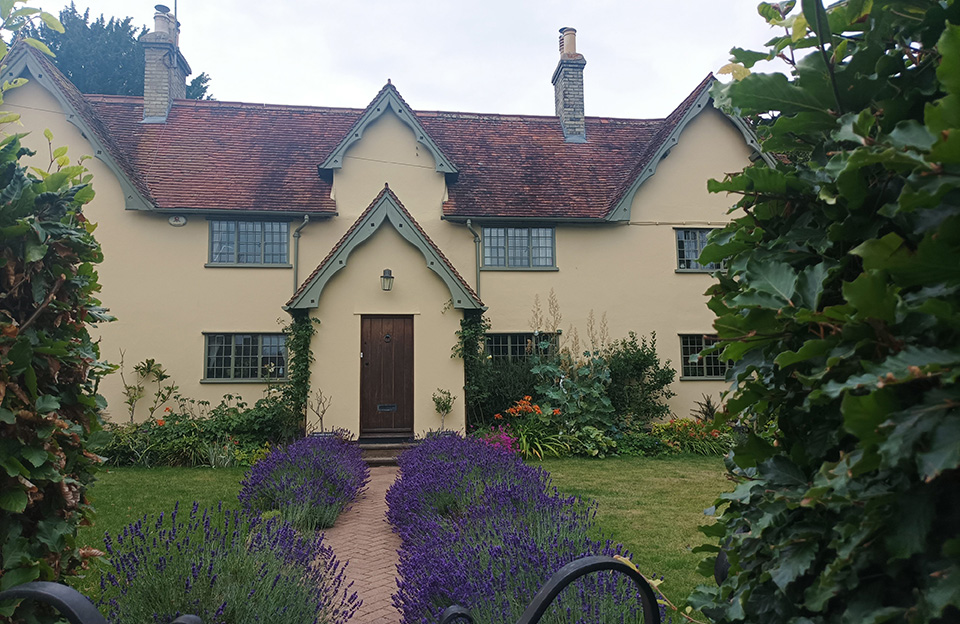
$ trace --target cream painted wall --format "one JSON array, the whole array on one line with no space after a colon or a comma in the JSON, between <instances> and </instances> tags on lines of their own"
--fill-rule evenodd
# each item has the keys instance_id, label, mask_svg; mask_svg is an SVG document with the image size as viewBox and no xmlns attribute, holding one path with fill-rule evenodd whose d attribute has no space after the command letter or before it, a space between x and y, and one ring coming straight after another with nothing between
<instances>
[{"instance_id":1,"label":"cream painted wall","mask_svg":"<svg viewBox=\"0 0 960 624\"><path fill-rule=\"evenodd\" d=\"M448 389L456 397L453 412L446 418L446 429L464 430L463 374L461 361L449 357L463 313L449 307L450 293L440 278L428 268L421 252L400 236L386 219L376 233L350 254L347 265L332 278L321 295L318 308L310 314L321 321L312 348L316 359L312 369L312 383L333 399L324 421L325 428L344 427L357 432L359 425L360 385L360 321L363 314L387 314L412 315L414 326L414 430L419 434L441 427L431 396L439 388ZM396 277L392 291L381 291L379 277L384 267L390 267Z\"/></svg>"}]
</instances>

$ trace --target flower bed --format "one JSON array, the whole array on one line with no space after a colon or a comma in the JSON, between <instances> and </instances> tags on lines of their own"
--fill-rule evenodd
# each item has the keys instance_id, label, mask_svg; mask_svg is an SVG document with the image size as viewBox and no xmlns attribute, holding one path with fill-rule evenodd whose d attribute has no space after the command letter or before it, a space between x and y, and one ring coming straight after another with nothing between
<instances>
[{"instance_id":1,"label":"flower bed","mask_svg":"<svg viewBox=\"0 0 960 624\"><path fill-rule=\"evenodd\" d=\"M284 448L276 449L252 467L242 482L238 497L243 508L253 514L277 509L283 519L301 530L314 530L331 527L338 516L363 490L369 479L369 469L363 460L358 446L340 436L325 437L307 437Z\"/></svg>"},{"instance_id":2,"label":"flower bed","mask_svg":"<svg viewBox=\"0 0 960 624\"><path fill-rule=\"evenodd\" d=\"M325 624L344 624L358 609L360 601L344 578L345 567L323 543L322 534L305 536L277 517L266 521L235 511L199 510L196 503L186 520L179 515L176 506L172 514L152 518L145 516L112 539L106 536L106 547L114 571L101 578L101 599L98 607L111 623L140 622L169 623L181 614L195 614L208 624L269 622L275 624L314 622Z\"/></svg>"},{"instance_id":3,"label":"flower bed","mask_svg":"<svg viewBox=\"0 0 960 624\"><path fill-rule=\"evenodd\" d=\"M393 603L401 610L404 624L434 623L445 608L457 603L470 609L477 623L516 621L545 581L565 564L586 555L626 555L621 546L594 541L585 536L592 527L597 505L578 498L562 496L551 484L548 472L523 464L515 455L474 439L450 438L430 439L399 457L400 473L397 482L387 491L388 519L402 540L398 570L400 579ZM635 586L625 577L599 574L585 577L564 590L542 621L601 622L639 620Z\"/></svg>"}]
</instances>

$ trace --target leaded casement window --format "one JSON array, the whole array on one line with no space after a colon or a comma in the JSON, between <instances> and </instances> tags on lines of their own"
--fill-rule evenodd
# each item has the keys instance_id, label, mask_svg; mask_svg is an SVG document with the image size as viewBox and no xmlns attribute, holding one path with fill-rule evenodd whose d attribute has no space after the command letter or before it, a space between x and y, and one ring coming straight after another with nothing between
<instances>
[{"instance_id":1,"label":"leaded casement window","mask_svg":"<svg viewBox=\"0 0 960 624\"><path fill-rule=\"evenodd\" d=\"M482 227L483 253L483 266L490 268L510 268L533 269L552 268L556 267L555 250L555 229L551 227Z\"/></svg>"},{"instance_id":2,"label":"leaded casement window","mask_svg":"<svg viewBox=\"0 0 960 624\"><path fill-rule=\"evenodd\" d=\"M712 335L692 334L681 334L680 338L681 346L682 378L724 379L728 367L726 361L722 360L719 353L702 354L703 350L712 346L717 342L718 338Z\"/></svg>"},{"instance_id":3,"label":"leaded casement window","mask_svg":"<svg viewBox=\"0 0 960 624\"><path fill-rule=\"evenodd\" d=\"M213 265L265 266L278 265L287 265L289 261L289 224L285 222L222 220L210 220L210 238L209 263Z\"/></svg>"},{"instance_id":4,"label":"leaded casement window","mask_svg":"<svg viewBox=\"0 0 960 624\"><path fill-rule=\"evenodd\" d=\"M722 267L716 263L700 264L698 259L703 249L707 244L707 236L712 230L708 228L675 228L677 244L677 271L705 272L717 270Z\"/></svg>"},{"instance_id":5,"label":"leaded casement window","mask_svg":"<svg viewBox=\"0 0 960 624\"><path fill-rule=\"evenodd\" d=\"M537 355L548 355L556 352L558 340L558 335L554 333L538 332L536 333L487 333L485 339L485 353L494 360L505 361L519 361Z\"/></svg>"},{"instance_id":6,"label":"leaded casement window","mask_svg":"<svg viewBox=\"0 0 960 624\"><path fill-rule=\"evenodd\" d=\"M287 375L287 361L286 338L283 334L263 333L205 333L205 380L238 381L250 381L286 379Z\"/></svg>"}]
</instances>

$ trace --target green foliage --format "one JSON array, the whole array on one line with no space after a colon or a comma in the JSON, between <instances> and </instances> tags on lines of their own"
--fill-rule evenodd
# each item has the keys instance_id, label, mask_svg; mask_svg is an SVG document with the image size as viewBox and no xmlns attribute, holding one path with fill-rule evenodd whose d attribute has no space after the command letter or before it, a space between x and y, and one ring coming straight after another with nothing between
<instances>
[{"instance_id":1,"label":"green foliage","mask_svg":"<svg viewBox=\"0 0 960 624\"><path fill-rule=\"evenodd\" d=\"M437 413L441 416L441 429L444 428L444 422L445 418L452 410L455 399L449 390L438 388L436 392L431 396Z\"/></svg>"},{"instance_id":2,"label":"green foliage","mask_svg":"<svg viewBox=\"0 0 960 624\"><path fill-rule=\"evenodd\" d=\"M665 418L671 413L666 401L676 394L669 389L676 376L676 371L669 366L670 362L661 364L656 348L656 333L651 334L649 343L644 336L638 341L635 332L630 332L627 338L616 340L605 348L604 355L610 370L610 382L607 392L614 409L621 419L629 421L634 427Z\"/></svg>"},{"instance_id":3,"label":"green foliage","mask_svg":"<svg viewBox=\"0 0 960 624\"><path fill-rule=\"evenodd\" d=\"M664 442L661 436L646 432L629 432L621 434L616 437L617 449L617 454L625 456L640 457L657 457L662 455L675 454L678 450Z\"/></svg>"},{"instance_id":4,"label":"green foliage","mask_svg":"<svg viewBox=\"0 0 960 624\"><path fill-rule=\"evenodd\" d=\"M316 324L320 322L305 315L296 315L290 324L284 327L288 357L288 380L276 387L276 397L270 402L262 404L258 400L257 407L263 411L286 412L283 428L276 440L287 440L304 436L306 427L306 415L310 392L310 367L315 360L311 348L312 339L316 332Z\"/></svg>"},{"instance_id":5,"label":"green foliage","mask_svg":"<svg viewBox=\"0 0 960 624\"><path fill-rule=\"evenodd\" d=\"M604 357L599 351L584 351L582 359L576 360L567 349L555 354L537 358L530 370L538 377L537 393L555 408L560 410L563 421L569 430L574 431L589 426L607 432L616 425L616 413L607 392L610 381L610 370Z\"/></svg>"},{"instance_id":6,"label":"green foliage","mask_svg":"<svg viewBox=\"0 0 960 624\"><path fill-rule=\"evenodd\" d=\"M106 19L103 15L91 20L90 9L79 12L72 1L69 6L61 10L59 16L63 27L59 29L46 19L42 25L27 30L31 36L55 55L52 60L59 70L83 93L142 96L144 88L145 56L138 38L149 30L144 26L135 27L132 17ZM210 77L204 72L195 77L188 85L187 99L213 99L207 93Z\"/></svg>"},{"instance_id":7,"label":"green foliage","mask_svg":"<svg viewBox=\"0 0 960 624\"><path fill-rule=\"evenodd\" d=\"M99 414L105 403L95 390L99 379L107 370L88 331L89 325L109 319L95 297L99 287L94 265L102 260L101 248L92 235L94 226L85 219L81 206L93 197L85 168L60 160L52 172L29 170L19 160L32 152L20 146L20 134L0 139L0 417L0 572L0 590L34 580L56 581L77 571L91 553L79 549L76 540L77 527L93 514L86 495L100 459L93 453L104 440ZM26 619L46 620L33 604L0 604L0 615ZM0 15L8 19L13 15L5 2ZM58 159L67 159L65 148L57 149Z\"/></svg>"},{"instance_id":8,"label":"green foliage","mask_svg":"<svg viewBox=\"0 0 960 624\"><path fill-rule=\"evenodd\" d=\"M723 456L729 451L734 441L733 431L727 424L716 425L711 421L701 421L690 419L673 419L665 423L659 423L652 425L651 434L662 441L664 445L676 452L685 452L699 455L716 456Z\"/></svg>"},{"instance_id":9,"label":"green foliage","mask_svg":"<svg viewBox=\"0 0 960 624\"><path fill-rule=\"evenodd\" d=\"M960 620L960 391L956 382L960 366L960 60L960 4L954 1L912 0L847 1L824 9L818 1L805 0L801 12L761 4L764 17L793 31L770 42L766 55L792 59L799 48L811 51L796 62L791 76L754 74L713 90L717 103L733 113L772 117L760 127L765 149L783 154L775 169L756 165L722 181L710 181L712 191L740 193L738 218L713 236L699 261L724 263L726 268L709 294L723 357L733 362L731 376L737 381L720 420L736 419L753 431L737 446L728 470L740 486L717 502L726 506L719 523L704 532L729 546L731 570L721 588L703 587L690 598L707 616L726 622L943 622ZM773 425L778 428L776 447L758 435Z\"/></svg>"}]
</instances>

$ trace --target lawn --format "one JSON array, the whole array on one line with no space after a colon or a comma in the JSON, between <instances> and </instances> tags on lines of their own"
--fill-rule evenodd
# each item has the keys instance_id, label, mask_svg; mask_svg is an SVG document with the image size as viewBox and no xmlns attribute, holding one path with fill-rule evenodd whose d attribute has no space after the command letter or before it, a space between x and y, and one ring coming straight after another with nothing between
<instances>
[{"instance_id":1,"label":"lawn","mask_svg":"<svg viewBox=\"0 0 960 624\"><path fill-rule=\"evenodd\" d=\"M631 551L633 561L645 575L662 575L666 578L660 588L669 599L680 606L696 585L713 581L698 574L696 568L703 555L691 552L692 548L704 542L704 537L696 528L710 519L702 511L711 506L719 493L732 489L730 482L725 479L722 458L682 455L663 458L556 459L544 461L542 465L553 476L553 484L563 492L596 500L599 504L597 523L601 536L623 544Z\"/></svg>"},{"instance_id":2,"label":"lawn","mask_svg":"<svg viewBox=\"0 0 960 624\"><path fill-rule=\"evenodd\" d=\"M626 544L641 572L666 576L661 589L672 601L682 603L694 586L706 580L695 572L701 556L689 550L703 541L696 527L707 520L702 511L711 505L718 493L731 487L723 476L722 459L693 456L678 456L658 459L628 458L547 460L541 465L552 474L554 484L564 492L594 499L599 502L598 527L604 537ZM178 500L185 507L197 500L201 506L215 506L220 499L230 508L236 508L239 483L244 473L244 469L164 468L114 468L100 472L89 496L97 511L95 525L80 530L79 544L102 548L104 532L115 534L145 514L155 515L162 511L169 512ZM99 575L92 572L71 584L89 596L99 595Z\"/></svg>"}]
</instances>

